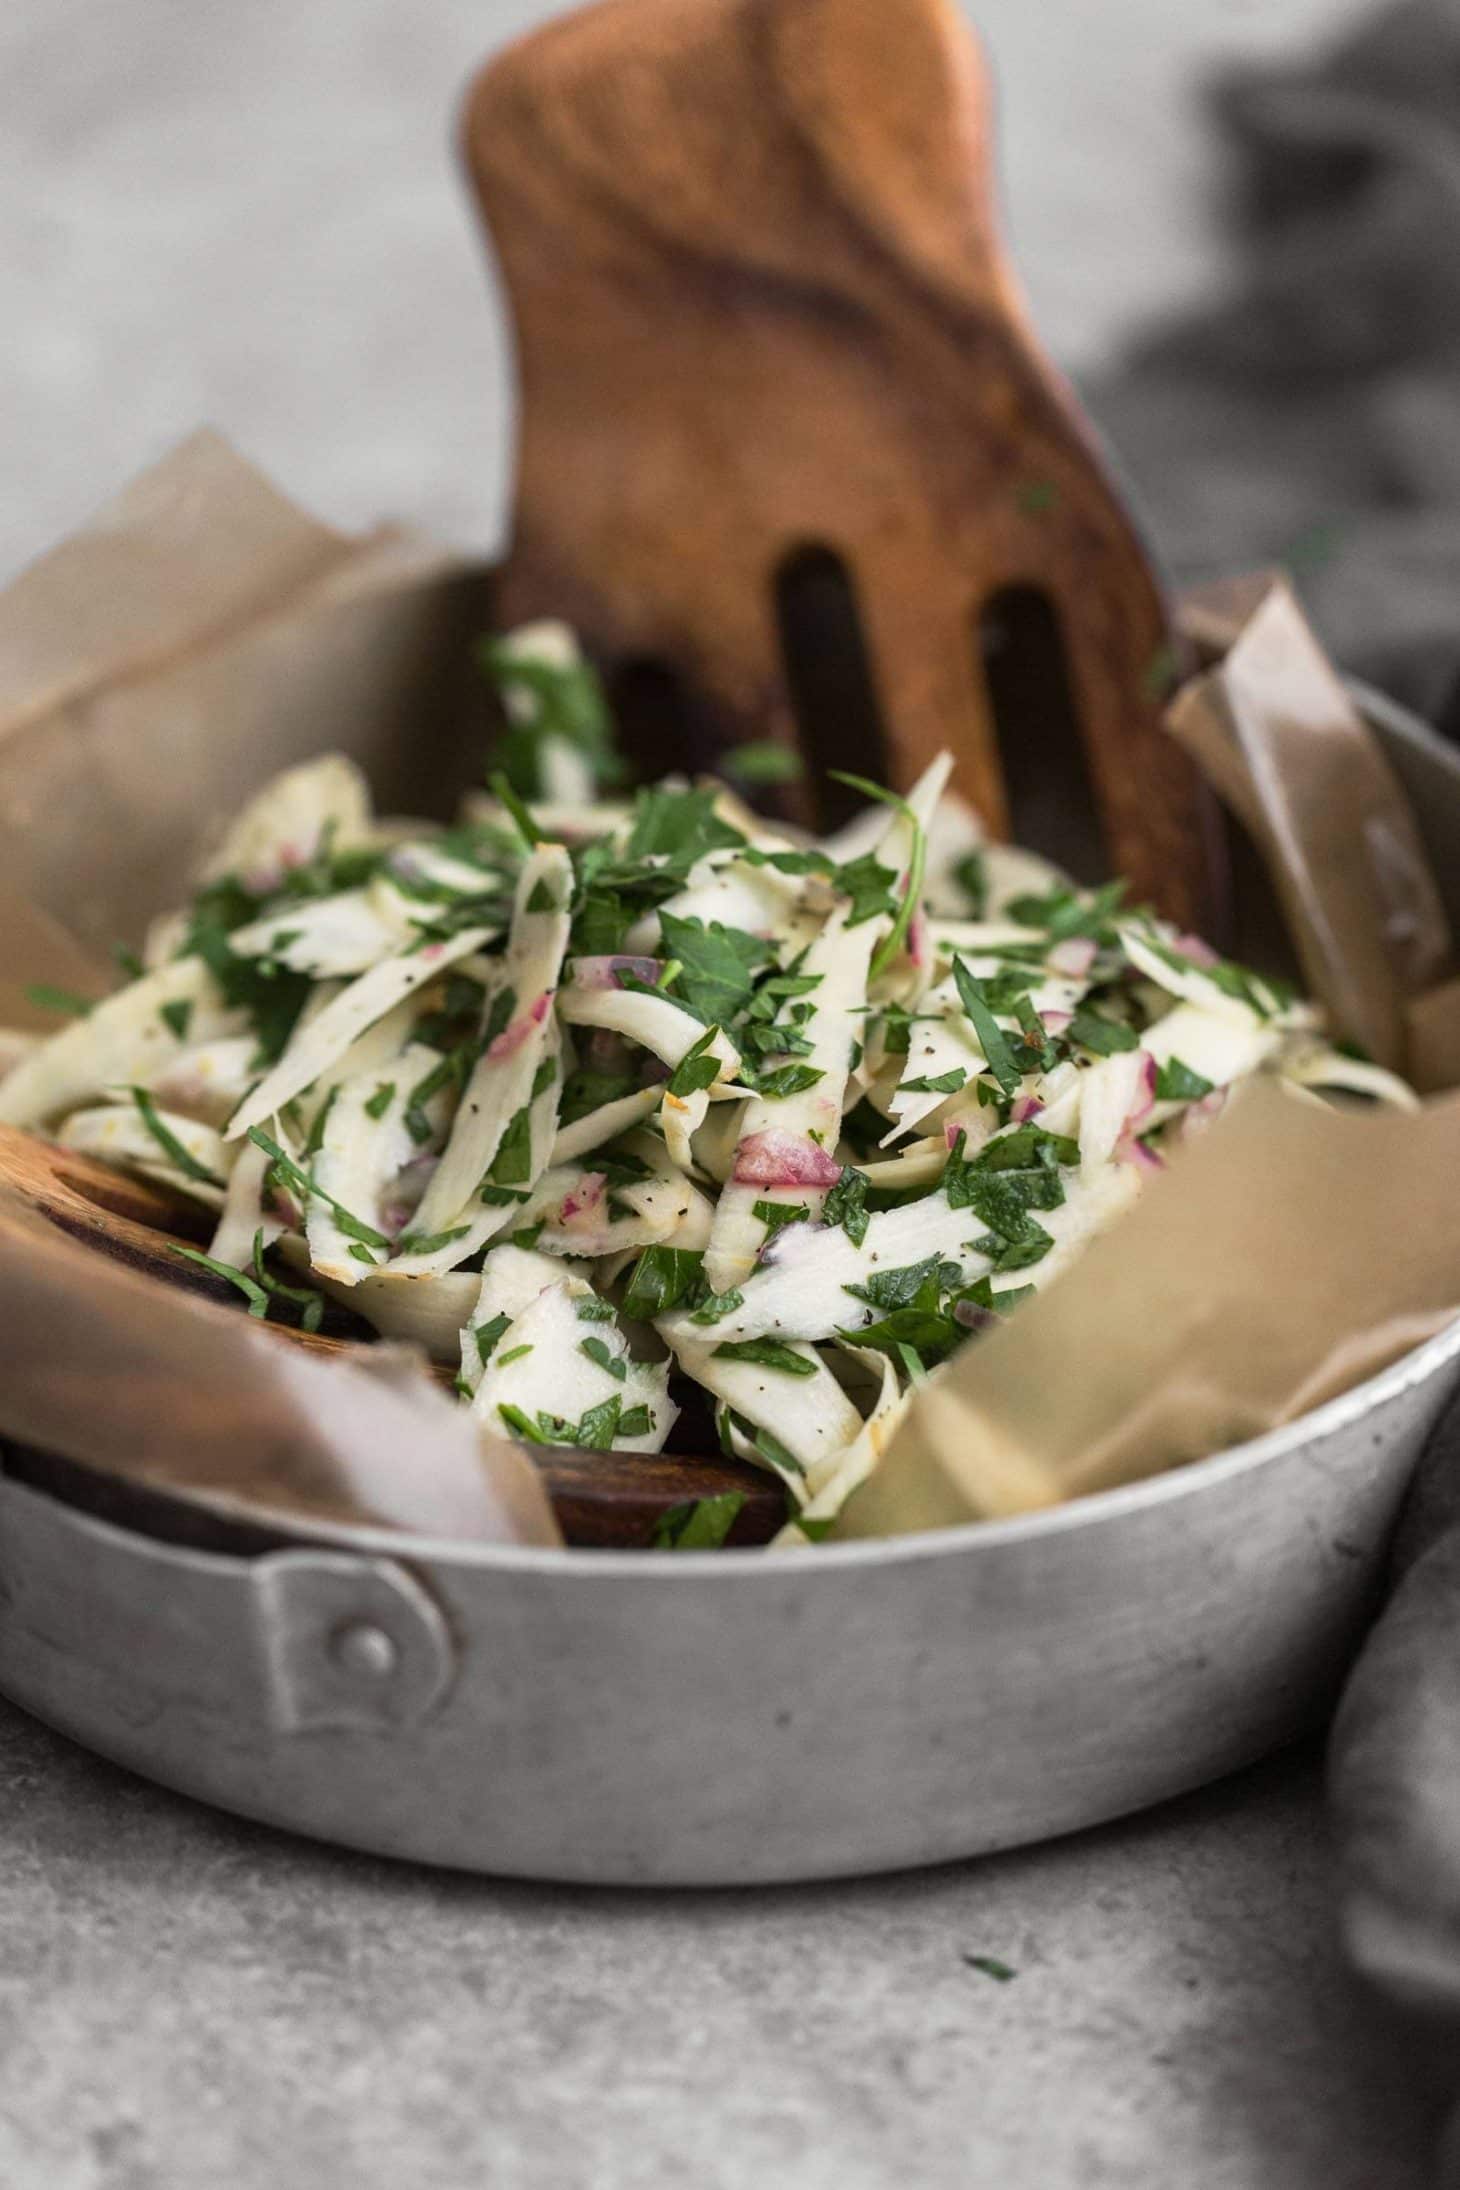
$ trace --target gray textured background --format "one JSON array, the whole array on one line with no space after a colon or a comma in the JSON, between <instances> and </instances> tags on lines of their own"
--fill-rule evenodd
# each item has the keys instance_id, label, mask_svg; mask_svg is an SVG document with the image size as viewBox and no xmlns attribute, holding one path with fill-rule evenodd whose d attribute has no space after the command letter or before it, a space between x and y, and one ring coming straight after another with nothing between
<instances>
[{"instance_id":1,"label":"gray textured background","mask_svg":"<svg viewBox=\"0 0 1460 2190\"><path fill-rule=\"evenodd\" d=\"M192 424L214 422L324 515L352 524L400 513L475 543L494 536L504 486L506 353L487 305L482 258L448 148L450 118L467 75L490 47L555 10L533 0L0 0L0 576L20 565ZM1047 341L1066 365L1094 360L1129 320L1197 292L1216 278L1220 258L1204 196L1212 156L1195 118L1194 77L1221 56L1280 52L1351 17L1350 0L965 0L988 39L1002 93L1002 161L1014 243Z\"/></svg>"},{"instance_id":2,"label":"gray textured background","mask_svg":"<svg viewBox=\"0 0 1460 2190\"><path fill-rule=\"evenodd\" d=\"M749 1896L604 1897L423 1875L313 1848L205 1812L127 1778L0 1706L0 2183L10 2190L572 2190L1022 2186L1046 2190L1419 2190L1429 2120L1403 2044L1375 2024L1342 1975L1331 1933L1315 1757L1300 1754L1149 1817L1037 1851L900 1880ZM327 516L362 524L389 510L483 542L500 512L507 416L505 354L486 306L479 254L445 148L446 116L473 61L500 36L547 11L516 0L0 0L0 573L16 566L193 423L211 419ZM1343 0L989 0L979 7L1004 87L1006 184L1016 244L1045 334L1066 364L1097 360L1129 321L1220 278L1190 85L1204 58L1275 50L1350 13ZM998 1985L963 1957L1002 1956L1020 1973Z\"/></svg>"}]
</instances>

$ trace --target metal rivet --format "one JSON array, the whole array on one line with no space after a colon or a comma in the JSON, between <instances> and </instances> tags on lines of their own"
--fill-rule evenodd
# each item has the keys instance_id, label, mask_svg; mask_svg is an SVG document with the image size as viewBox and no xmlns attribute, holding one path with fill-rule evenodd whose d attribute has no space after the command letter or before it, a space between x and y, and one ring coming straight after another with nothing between
<instances>
[{"instance_id":1,"label":"metal rivet","mask_svg":"<svg viewBox=\"0 0 1460 2190\"><path fill-rule=\"evenodd\" d=\"M352 1676L373 1681L385 1680L395 1672L399 1658L398 1648L392 1637L382 1628L368 1622L348 1622L336 1629L331 1639L331 1654L337 1664Z\"/></svg>"}]
</instances>

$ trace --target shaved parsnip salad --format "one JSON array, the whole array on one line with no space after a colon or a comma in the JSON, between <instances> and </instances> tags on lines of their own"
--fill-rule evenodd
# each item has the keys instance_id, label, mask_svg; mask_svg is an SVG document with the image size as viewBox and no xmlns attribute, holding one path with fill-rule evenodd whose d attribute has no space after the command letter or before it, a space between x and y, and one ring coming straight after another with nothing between
<instances>
[{"instance_id":1,"label":"shaved parsnip salad","mask_svg":"<svg viewBox=\"0 0 1460 2190\"><path fill-rule=\"evenodd\" d=\"M0 1116L201 1202L217 1219L205 1263L265 1315L278 1299L315 1324L325 1294L457 1367L461 1398L491 1429L535 1443L653 1453L670 1441L687 1383L710 1394L724 1449L779 1475L789 1496L785 1541L816 1540L876 1463L916 1386L965 1342L1058 1275L1254 1072L1273 1074L1301 1100L1341 1091L1406 1105L1403 1083L1325 1042L1315 1008L1124 901L1120 887L1080 890L1033 854L986 842L939 759L903 798L863 784L865 811L819 843L762 820L723 782L666 781L614 803L601 795L618 770L601 695L566 630L536 625L491 649L508 719L505 775L450 828L376 819L360 772L331 755L268 784L230 831L187 908L156 923L135 979L46 1041L0 1040ZM734 1514L699 1512L679 1541L716 1542Z\"/></svg>"}]
</instances>

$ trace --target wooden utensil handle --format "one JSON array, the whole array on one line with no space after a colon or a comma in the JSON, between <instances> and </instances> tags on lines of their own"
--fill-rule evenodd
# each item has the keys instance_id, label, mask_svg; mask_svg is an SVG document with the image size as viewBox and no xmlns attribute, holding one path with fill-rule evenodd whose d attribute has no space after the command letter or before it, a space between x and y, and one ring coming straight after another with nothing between
<instances>
[{"instance_id":1,"label":"wooden utensil handle","mask_svg":"<svg viewBox=\"0 0 1460 2190\"><path fill-rule=\"evenodd\" d=\"M514 541L499 595L504 621L564 614L612 672L654 670L680 697L679 738L697 760L751 737L809 742L812 760L879 771L904 784L945 744L958 754L958 782L1001 834L1060 769L1057 713L1074 708L1111 860L1181 920L1203 912L1199 797L1190 769L1159 728L1159 687L1168 674L1164 610L1140 544L1108 484L1071 396L1038 351L994 227L985 82L972 39L944 0L610 0L540 30L489 65L470 95L464 148L509 288L517 335L522 417ZM805 720L808 677L795 675L797 581L810 568L837 575L859 618L876 693L865 710L843 688L820 720ZM1007 661L991 680L980 641L992 628L1032 658L1023 714ZM1090 794L1076 779L1058 786L1067 802Z\"/></svg>"}]
</instances>

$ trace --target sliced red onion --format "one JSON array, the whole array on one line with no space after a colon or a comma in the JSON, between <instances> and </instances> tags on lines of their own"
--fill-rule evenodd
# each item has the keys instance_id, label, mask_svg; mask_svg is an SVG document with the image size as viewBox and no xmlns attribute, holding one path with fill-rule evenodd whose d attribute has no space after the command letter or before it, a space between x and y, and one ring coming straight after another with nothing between
<instances>
[{"instance_id":1,"label":"sliced red onion","mask_svg":"<svg viewBox=\"0 0 1460 2190\"><path fill-rule=\"evenodd\" d=\"M1149 1116L1156 1103L1157 1069L1154 1057L1143 1049L1139 1054L1139 1075L1134 1096L1126 1116L1127 1130L1138 1126Z\"/></svg>"},{"instance_id":2,"label":"sliced red onion","mask_svg":"<svg viewBox=\"0 0 1460 2190\"><path fill-rule=\"evenodd\" d=\"M614 990L623 987L619 976L624 973L651 986L657 984L663 970L663 961L652 957L628 955L584 956L573 962L573 985L580 989L594 991Z\"/></svg>"},{"instance_id":3,"label":"sliced red onion","mask_svg":"<svg viewBox=\"0 0 1460 2190\"><path fill-rule=\"evenodd\" d=\"M1220 963L1220 955L1204 938L1188 932L1176 938L1173 948L1198 967L1209 968Z\"/></svg>"},{"instance_id":4,"label":"sliced red onion","mask_svg":"<svg viewBox=\"0 0 1460 2190\"><path fill-rule=\"evenodd\" d=\"M1060 941L1049 952L1048 963L1061 974L1074 978L1082 978L1088 974L1097 954L1097 944L1093 939L1084 937L1070 937Z\"/></svg>"},{"instance_id":5,"label":"sliced red onion","mask_svg":"<svg viewBox=\"0 0 1460 2190\"><path fill-rule=\"evenodd\" d=\"M1022 1096L1015 1101L1011 1113L1011 1122L1018 1125L1030 1122L1042 1114L1045 1108L1044 1103L1031 1096Z\"/></svg>"},{"instance_id":6,"label":"sliced red onion","mask_svg":"<svg viewBox=\"0 0 1460 2190\"><path fill-rule=\"evenodd\" d=\"M587 1172L565 1195L560 1207L559 1218L563 1226L579 1225L584 1226L591 1223L604 1198L607 1176L601 1172Z\"/></svg>"},{"instance_id":7,"label":"sliced red onion","mask_svg":"<svg viewBox=\"0 0 1460 2190\"><path fill-rule=\"evenodd\" d=\"M929 963L928 941L929 931L923 912L919 910L913 914L908 927L904 948L907 957L913 966L921 970Z\"/></svg>"},{"instance_id":8,"label":"sliced red onion","mask_svg":"<svg viewBox=\"0 0 1460 2190\"><path fill-rule=\"evenodd\" d=\"M1073 1016L1071 1012L1059 1008L1043 1009L1039 1015L1047 1033L1052 1034L1063 1032L1070 1024Z\"/></svg>"},{"instance_id":9,"label":"sliced red onion","mask_svg":"<svg viewBox=\"0 0 1460 2190\"><path fill-rule=\"evenodd\" d=\"M440 1155L424 1151L408 1161L396 1176L381 1204L380 1227L391 1238L397 1237L417 1211L432 1177L439 1165Z\"/></svg>"},{"instance_id":10,"label":"sliced red onion","mask_svg":"<svg viewBox=\"0 0 1460 2190\"><path fill-rule=\"evenodd\" d=\"M749 1136L738 1147L733 1174L736 1183L768 1186L831 1187L841 1176L841 1165L811 1138L772 1128Z\"/></svg>"},{"instance_id":11,"label":"sliced red onion","mask_svg":"<svg viewBox=\"0 0 1460 2190\"><path fill-rule=\"evenodd\" d=\"M997 1323L999 1318L995 1312L967 1299L954 1302L952 1313L954 1321L970 1331L980 1331L988 1329Z\"/></svg>"},{"instance_id":12,"label":"sliced red onion","mask_svg":"<svg viewBox=\"0 0 1460 2190\"><path fill-rule=\"evenodd\" d=\"M546 1017L552 1001L553 991L544 991L534 1002L527 1012L511 1022L489 1045L487 1055L490 1060L497 1061L510 1057L517 1051Z\"/></svg>"},{"instance_id":13,"label":"sliced red onion","mask_svg":"<svg viewBox=\"0 0 1460 2190\"><path fill-rule=\"evenodd\" d=\"M1140 1170L1159 1171L1165 1168L1164 1159L1153 1149L1128 1132L1121 1136L1114 1149L1114 1161Z\"/></svg>"}]
</instances>

